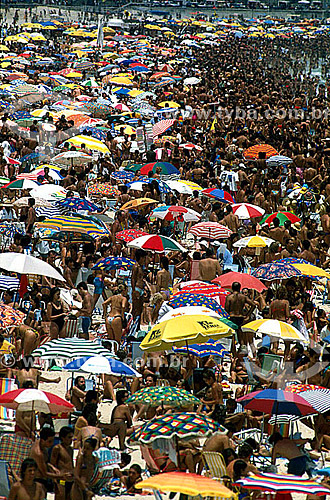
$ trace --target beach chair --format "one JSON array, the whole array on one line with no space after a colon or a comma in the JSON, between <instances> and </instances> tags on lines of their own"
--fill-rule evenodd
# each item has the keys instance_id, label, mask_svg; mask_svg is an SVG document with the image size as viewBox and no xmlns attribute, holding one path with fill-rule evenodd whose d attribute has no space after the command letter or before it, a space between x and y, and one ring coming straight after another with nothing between
<instances>
[{"instance_id":1,"label":"beach chair","mask_svg":"<svg viewBox=\"0 0 330 500\"><path fill-rule=\"evenodd\" d=\"M224 459L221 453L216 452L202 451L202 460L204 467L206 471L206 475L214 479L220 480L227 475L226 466Z\"/></svg>"},{"instance_id":2,"label":"beach chair","mask_svg":"<svg viewBox=\"0 0 330 500\"><path fill-rule=\"evenodd\" d=\"M6 462L8 466L8 471L11 476L16 479L18 477L19 477L21 465L25 458L28 458L29 456L32 445L32 440L28 438L10 434L5 434L0 437L0 459Z\"/></svg>"},{"instance_id":3,"label":"beach chair","mask_svg":"<svg viewBox=\"0 0 330 500\"><path fill-rule=\"evenodd\" d=\"M16 388L15 379L4 378L0 378L0 394L4 394ZM15 415L15 411L10 409L8 409L2 406L0 406L0 420L13 420Z\"/></svg>"},{"instance_id":4,"label":"beach chair","mask_svg":"<svg viewBox=\"0 0 330 500\"><path fill-rule=\"evenodd\" d=\"M118 450L110 449L102 447L92 453L98 458L98 460L93 475L90 481L90 485L93 491L97 493L107 486L111 479L113 475L113 469L118 468L121 460L121 455Z\"/></svg>"},{"instance_id":5,"label":"beach chair","mask_svg":"<svg viewBox=\"0 0 330 500\"><path fill-rule=\"evenodd\" d=\"M3 499L1 498L7 499L9 494L10 488L10 484L8 471L8 467L6 462L2 460L0 460L0 500Z\"/></svg>"}]
</instances>

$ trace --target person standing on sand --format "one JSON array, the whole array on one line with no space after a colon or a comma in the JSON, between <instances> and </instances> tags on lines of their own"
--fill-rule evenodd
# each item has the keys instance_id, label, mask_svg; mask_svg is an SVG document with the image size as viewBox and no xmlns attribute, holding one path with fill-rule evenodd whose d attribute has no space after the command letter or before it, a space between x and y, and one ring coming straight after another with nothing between
<instances>
[{"instance_id":1,"label":"person standing on sand","mask_svg":"<svg viewBox=\"0 0 330 500\"><path fill-rule=\"evenodd\" d=\"M63 426L60 430L59 434L60 444L54 446L51 456L50 463L60 471L61 476L65 478L57 481L55 492L55 500L70 500L71 496L71 491L73 484L73 472L74 468L73 461L73 450L72 446L73 434L72 428L68 426Z\"/></svg>"}]
</instances>

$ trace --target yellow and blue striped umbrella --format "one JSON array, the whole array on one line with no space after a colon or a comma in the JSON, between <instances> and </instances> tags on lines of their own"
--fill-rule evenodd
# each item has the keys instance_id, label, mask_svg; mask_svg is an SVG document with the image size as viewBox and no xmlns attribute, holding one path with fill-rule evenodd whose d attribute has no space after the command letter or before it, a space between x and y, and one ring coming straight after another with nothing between
<instances>
[{"instance_id":1,"label":"yellow and blue striped umbrella","mask_svg":"<svg viewBox=\"0 0 330 500\"><path fill-rule=\"evenodd\" d=\"M76 217L67 216L65 217L54 217L46 219L42 222L38 223L38 228L51 228L57 231L66 232L78 232L83 234L87 234L95 238L104 236L108 234L107 230L95 224L94 222L83 219Z\"/></svg>"},{"instance_id":2,"label":"yellow and blue striped umbrella","mask_svg":"<svg viewBox=\"0 0 330 500\"><path fill-rule=\"evenodd\" d=\"M101 152L105 154L110 152L107 146L101 141L93 137L89 136L82 135L78 135L66 140L65 142L69 142L75 146L79 147L83 144L85 144L86 148L90 150L100 151Z\"/></svg>"}]
</instances>

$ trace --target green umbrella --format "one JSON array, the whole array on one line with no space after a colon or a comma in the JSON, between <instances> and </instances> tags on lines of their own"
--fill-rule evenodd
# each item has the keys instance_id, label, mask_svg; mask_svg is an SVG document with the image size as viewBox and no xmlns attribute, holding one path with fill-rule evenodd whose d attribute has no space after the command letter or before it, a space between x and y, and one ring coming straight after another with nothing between
<instances>
[{"instance_id":1,"label":"green umbrella","mask_svg":"<svg viewBox=\"0 0 330 500\"><path fill-rule=\"evenodd\" d=\"M277 212L270 214L266 214L263 218L260 223L261 224L268 223L266 224L270 225L276 217L280 222L280 226L283 226L286 221L288 220L293 224L297 222L301 222L301 218L290 212Z\"/></svg>"},{"instance_id":2,"label":"green umbrella","mask_svg":"<svg viewBox=\"0 0 330 500\"><path fill-rule=\"evenodd\" d=\"M126 404L144 404L150 406L155 406L164 405L176 407L183 407L196 404L200 404L200 400L186 390L170 387L149 387L139 390L127 399Z\"/></svg>"}]
</instances>

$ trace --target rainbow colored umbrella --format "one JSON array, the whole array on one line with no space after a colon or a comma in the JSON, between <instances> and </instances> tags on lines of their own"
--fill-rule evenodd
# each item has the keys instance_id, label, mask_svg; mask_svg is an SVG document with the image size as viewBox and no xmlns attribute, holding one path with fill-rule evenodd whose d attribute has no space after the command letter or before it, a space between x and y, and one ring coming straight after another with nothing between
<instances>
[{"instance_id":1,"label":"rainbow colored umbrella","mask_svg":"<svg viewBox=\"0 0 330 500\"><path fill-rule=\"evenodd\" d=\"M279 474L269 473L260 473L256 474L252 474L237 481L235 484L246 489L291 493L295 492L304 494L321 496L329 494L329 489L314 480L304 479L299 476Z\"/></svg>"},{"instance_id":2,"label":"rainbow colored umbrella","mask_svg":"<svg viewBox=\"0 0 330 500\"><path fill-rule=\"evenodd\" d=\"M115 197L119 195L120 191L110 183L96 183L88 186L88 191L89 195L99 196L110 197Z\"/></svg>"},{"instance_id":3,"label":"rainbow colored umbrella","mask_svg":"<svg viewBox=\"0 0 330 500\"><path fill-rule=\"evenodd\" d=\"M4 304L0 304L0 328L7 328L13 326L17 326L22 324L25 318L25 313L22 312L14 309L13 307Z\"/></svg>"},{"instance_id":4,"label":"rainbow colored umbrella","mask_svg":"<svg viewBox=\"0 0 330 500\"><path fill-rule=\"evenodd\" d=\"M80 232L70 231L54 231L50 234L46 234L40 238L43 240L64 242L77 243L84 243L91 242L98 236L93 234L89 235L90 234L84 234Z\"/></svg>"},{"instance_id":5,"label":"rainbow colored umbrella","mask_svg":"<svg viewBox=\"0 0 330 500\"><path fill-rule=\"evenodd\" d=\"M176 413L154 417L143 425L135 430L129 439L130 443L138 442L140 443L149 444L160 438L167 439L171 439L176 436L180 439L187 440L200 437L200 438L207 437L218 432L225 432L225 428L209 417L205 415L187 412ZM181 406L188 406L193 403L183 401ZM187 395L192 396L189 392ZM157 404L159 406L159 399ZM196 397L195 400L199 401Z\"/></svg>"},{"instance_id":6,"label":"rainbow colored umbrella","mask_svg":"<svg viewBox=\"0 0 330 500\"><path fill-rule=\"evenodd\" d=\"M251 393L236 400L241 403L244 407L246 409L258 411L269 414L284 414L302 416L316 413L315 410L307 401L297 394L292 393L281 390L271 389L264 389L266 390L256 391Z\"/></svg>"},{"instance_id":7,"label":"rainbow colored umbrella","mask_svg":"<svg viewBox=\"0 0 330 500\"><path fill-rule=\"evenodd\" d=\"M225 202L232 203L236 203L234 199L231 194L221 189L215 188L210 188L202 190L202 194L207 196L211 198L215 198L220 201Z\"/></svg>"},{"instance_id":8,"label":"rainbow colored umbrella","mask_svg":"<svg viewBox=\"0 0 330 500\"><path fill-rule=\"evenodd\" d=\"M66 232L77 232L82 234L86 234L95 238L104 236L108 234L107 230L96 224L85 219L80 218L76 217L67 216L65 217L55 217L46 219L42 222L38 223L38 227L43 228L51 228L57 231Z\"/></svg>"},{"instance_id":9,"label":"rainbow colored umbrella","mask_svg":"<svg viewBox=\"0 0 330 500\"><path fill-rule=\"evenodd\" d=\"M116 239L121 240L127 243L128 243L141 236L144 236L149 234L141 230L135 229L128 229L119 232L115 234Z\"/></svg>"},{"instance_id":10,"label":"rainbow colored umbrella","mask_svg":"<svg viewBox=\"0 0 330 500\"><path fill-rule=\"evenodd\" d=\"M102 211L102 209L88 200L83 198L69 197L64 199L56 202L57 204L70 210L77 211L79 210L91 212Z\"/></svg>"},{"instance_id":11,"label":"rainbow colored umbrella","mask_svg":"<svg viewBox=\"0 0 330 500\"><path fill-rule=\"evenodd\" d=\"M136 392L127 399L127 404L144 404L150 406L158 406L161 404L176 407L183 407L196 404L200 404L200 400L186 390L168 386L164 387L158 386L160 387L146 387Z\"/></svg>"},{"instance_id":12,"label":"rainbow colored umbrella","mask_svg":"<svg viewBox=\"0 0 330 500\"><path fill-rule=\"evenodd\" d=\"M175 166L170 163L166 162L154 162L143 165L140 169L140 171L142 175L147 175L151 170L153 173L157 173L156 172L157 167L161 169L160 175L170 175L175 174L180 175L179 171Z\"/></svg>"},{"instance_id":13,"label":"rainbow colored umbrella","mask_svg":"<svg viewBox=\"0 0 330 500\"><path fill-rule=\"evenodd\" d=\"M12 237L16 234L20 234L24 236L25 232L22 228L10 223L6 221L1 221L0 224L0 233L8 237Z\"/></svg>"},{"instance_id":14,"label":"rainbow colored umbrella","mask_svg":"<svg viewBox=\"0 0 330 500\"><path fill-rule=\"evenodd\" d=\"M186 292L174 295L168 302L168 306L174 308L174 309L188 306L205 307L214 311L224 318L229 318L229 315L225 309L214 299L203 294L192 293Z\"/></svg>"},{"instance_id":15,"label":"rainbow colored umbrella","mask_svg":"<svg viewBox=\"0 0 330 500\"><path fill-rule=\"evenodd\" d=\"M93 270L97 269L112 270L116 269L127 270L131 269L135 263L136 262L132 260L124 257L107 257L102 259L93 266Z\"/></svg>"},{"instance_id":16,"label":"rainbow colored umbrella","mask_svg":"<svg viewBox=\"0 0 330 500\"><path fill-rule=\"evenodd\" d=\"M279 219L280 223L280 226L283 226L286 221L288 220L292 223L301 222L301 218L290 212L276 212L269 215L265 215L261 221L260 224L264 224L265 223L269 225L272 223L275 218Z\"/></svg>"}]
</instances>

